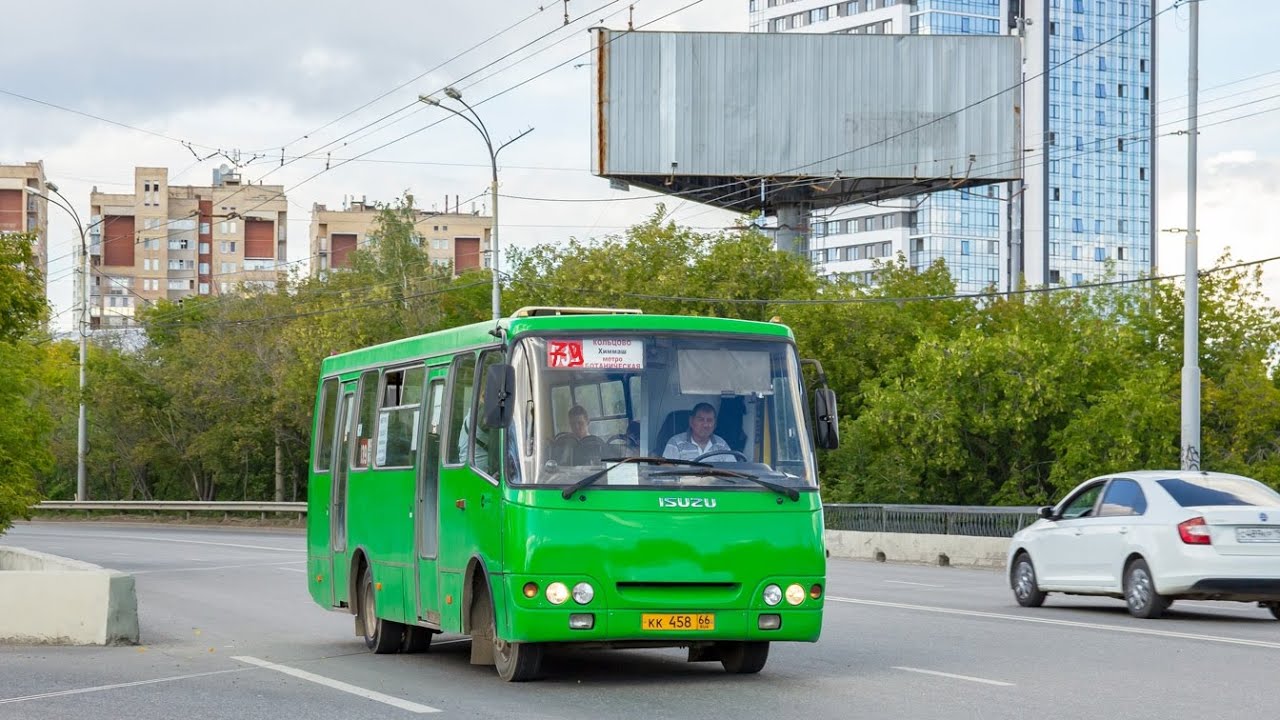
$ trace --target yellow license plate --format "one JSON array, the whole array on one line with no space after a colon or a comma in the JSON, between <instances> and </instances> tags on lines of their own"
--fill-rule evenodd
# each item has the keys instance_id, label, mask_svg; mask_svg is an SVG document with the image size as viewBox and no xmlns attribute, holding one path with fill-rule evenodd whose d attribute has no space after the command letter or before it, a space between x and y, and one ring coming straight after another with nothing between
<instances>
[{"instance_id":1,"label":"yellow license plate","mask_svg":"<svg viewBox=\"0 0 1280 720\"><path fill-rule=\"evenodd\" d=\"M694 614L642 613L641 618L642 631L713 631L715 627L715 615L710 613Z\"/></svg>"}]
</instances>

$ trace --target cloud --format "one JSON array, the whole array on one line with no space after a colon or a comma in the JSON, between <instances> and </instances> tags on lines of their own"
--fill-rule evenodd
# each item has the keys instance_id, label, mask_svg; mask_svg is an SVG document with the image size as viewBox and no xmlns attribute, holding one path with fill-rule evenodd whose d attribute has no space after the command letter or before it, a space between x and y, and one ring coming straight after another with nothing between
<instances>
[{"instance_id":1,"label":"cloud","mask_svg":"<svg viewBox=\"0 0 1280 720\"><path fill-rule=\"evenodd\" d=\"M1279 255L1280 245L1280 215L1274 211L1275 198L1280 191L1280 153L1261 153L1251 150L1225 150L1214 154L1205 160L1197 184L1198 268L1210 268L1229 247L1234 261L1251 261ZM1187 226L1187 193L1183 187L1162 194L1159 212L1161 228L1182 228ZM1182 273L1185 268L1185 234L1161 234L1159 272L1164 273ZM1280 300L1280 261L1264 265L1263 280L1264 288L1273 304Z\"/></svg>"}]
</instances>

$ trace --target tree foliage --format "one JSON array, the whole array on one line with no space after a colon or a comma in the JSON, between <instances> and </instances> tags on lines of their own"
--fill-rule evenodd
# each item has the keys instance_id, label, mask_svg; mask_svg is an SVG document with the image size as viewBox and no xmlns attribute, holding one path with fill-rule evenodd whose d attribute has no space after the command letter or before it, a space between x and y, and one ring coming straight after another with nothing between
<instances>
[{"instance_id":1,"label":"tree foliage","mask_svg":"<svg viewBox=\"0 0 1280 720\"><path fill-rule=\"evenodd\" d=\"M820 457L824 498L830 501L984 504L1039 504L1088 477L1121 469L1178 467L1182 312L1180 284L1147 280L1113 287L962 298L942 262L916 270L901 256L881 263L874 288L816 275L805 257L774 251L768 238L749 225L707 234L676 225L662 209L618 236L541 245L510 252L510 274L503 279L503 309L540 304L633 307L651 313L710 315L787 323L794 331L801 356L819 359L840 399L843 447ZM352 254L351 267L321 278L291 277L274 287L232 296L159 303L138 313L148 340L140 350L96 341L90 356L90 496L175 499L302 499L319 365L330 354L489 318L491 274L486 270L457 274L434 263L414 225L421 220L407 196L384 208L368 243ZM1280 342L1280 318L1263 294L1256 267L1206 272L1201 281L1204 467L1248 474L1280 487L1280 379L1271 371ZM44 494L65 497L74 487L75 347L52 342L40 350L1 348L31 379L0 390L0 409L16 406L22 423L45 434L47 455L28 457L20 472L37 474ZM16 441L0 428L0 453Z\"/></svg>"}]
</instances>

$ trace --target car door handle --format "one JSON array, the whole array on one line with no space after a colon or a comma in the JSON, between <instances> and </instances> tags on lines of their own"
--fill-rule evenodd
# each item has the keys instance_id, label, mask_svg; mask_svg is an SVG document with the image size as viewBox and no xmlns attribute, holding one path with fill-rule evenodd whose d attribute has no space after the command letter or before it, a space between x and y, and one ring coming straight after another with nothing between
<instances>
[{"instance_id":1,"label":"car door handle","mask_svg":"<svg viewBox=\"0 0 1280 720\"><path fill-rule=\"evenodd\" d=\"M1118 531L1121 534L1127 534L1129 528L1125 527L1120 527Z\"/></svg>"},{"instance_id":2,"label":"car door handle","mask_svg":"<svg viewBox=\"0 0 1280 720\"><path fill-rule=\"evenodd\" d=\"M1074 535L1079 536L1083 534L1083 529L1078 528L1074 530Z\"/></svg>"}]
</instances>

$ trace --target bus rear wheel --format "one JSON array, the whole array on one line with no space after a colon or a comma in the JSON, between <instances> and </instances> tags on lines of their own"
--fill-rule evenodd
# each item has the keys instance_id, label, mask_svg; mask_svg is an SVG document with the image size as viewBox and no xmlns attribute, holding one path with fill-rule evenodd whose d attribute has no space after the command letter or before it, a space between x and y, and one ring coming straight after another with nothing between
<instances>
[{"instance_id":1,"label":"bus rear wheel","mask_svg":"<svg viewBox=\"0 0 1280 720\"><path fill-rule=\"evenodd\" d=\"M398 622L381 619L376 616L372 573L366 566L361 572L359 610L360 625L366 646L376 654L388 654L400 651L406 630L405 626Z\"/></svg>"},{"instance_id":2,"label":"bus rear wheel","mask_svg":"<svg viewBox=\"0 0 1280 720\"><path fill-rule=\"evenodd\" d=\"M752 674L760 672L767 662L769 649L769 641L761 642L730 642L722 643L719 649L722 664L726 672L737 674Z\"/></svg>"}]
</instances>

